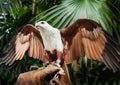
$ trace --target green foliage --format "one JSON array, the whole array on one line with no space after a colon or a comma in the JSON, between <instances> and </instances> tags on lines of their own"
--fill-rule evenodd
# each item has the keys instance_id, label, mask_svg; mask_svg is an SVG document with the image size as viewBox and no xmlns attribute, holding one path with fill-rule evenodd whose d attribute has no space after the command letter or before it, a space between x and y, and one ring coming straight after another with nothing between
<instances>
[{"instance_id":1,"label":"green foliage","mask_svg":"<svg viewBox=\"0 0 120 85\"><path fill-rule=\"evenodd\" d=\"M9 41L13 38L12 37L16 35L20 29L21 26L28 23L36 23L34 22L42 19L47 21L53 26L59 28L63 28L67 26L79 18L88 18L96 21L102 25L104 29L108 31L116 37L120 42L120 25L119 27L120 20L120 12L119 6L120 8L120 1L118 0L36 0L37 2L37 16L34 18L32 18L32 6L33 0L0 0L0 43L0 61L2 60L1 59L4 55L4 53L8 46ZM120 80L119 75L120 77L120 71L115 72L109 71L103 63L97 61L89 60L85 57L81 58L80 58L79 62L75 62L70 65L68 65L68 68L70 73L71 81L71 85L108 85L112 84L114 85L118 85L120 84ZM17 61L12 65L14 66L6 66L4 65L0 66L0 85L15 85L16 80L18 76L21 72L25 72L28 71L30 66L33 65L37 65L42 66L41 61L30 58L26 55L25 56L21 61Z\"/></svg>"},{"instance_id":2,"label":"green foliage","mask_svg":"<svg viewBox=\"0 0 120 85\"><path fill-rule=\"evenodd\" d=\"M120 72L120 71L113 72L112 70L108 69L105 65L100 62L87 59L89 60L87 60L87 64L86 66L85 57L83 57L81 58L80 59L78 63L76 61L72 63L72 67L71 65L72 68L70 70L70 74L72 75L71 77L72 83L75 83L72 85L112 85L110 84L115 85L119 85L120 81L120 76L119 78ZM77 67L77 71L76 69Z\"/></svg>"},{"instance_id":3,"label":"green foliage","mask_svg":"<svg viewBox=\"0 0 120 85\"><path fill-rule=\"evenodd\" d=\"M120 0L109 0L111 4L112 3L115 7L117 7L119 11L120 9L119 10L120 5Z\"/></svg>"},{"instance_id":4,"label":"green foliage","mask_svg":"<svg viewBox=\"0 0 120 85\"><path fill-rule=\"evenodd\" d=\"M30 21L31 22L37 22L35 21L41 18L45 15L43 12L48 9L54 6L55 5L57 5L61 3L61 0L36 0L37 6L37 16ZM46 19L45 18L45 20L46 20Z\"/></svg>"},{"instance_id":5,"label":"green foliage","mask_svg":"<svg viewBox=\"0 0 120 85\"><path fill-rule=\"evenodd\" d=\"M0 43L1 41L0 46L0 61L1 59L5 54L4 53L8 46L8 42L14 37L12 36L15 36L20 29L21 26L25 24L30 20L32 15L30 10L27 7L23 6L22 5L20 1L15 1L11 3L11 2L3 0L3 3L0 4L1 9L0 12ZM0 66L0 85L14 85L18 76L21 72L24 72L29 70L29 66L33 64L35 64L33 63L36 62L31 59L29 60L33 62L28 62L24 60L27 58L24 59L18 63L13 65L14 66L6 66L4 65Z\"/></svg>"},{"instance_id":6,"label":"green foliage","mask_svg":"<svg viewBox=\"0 0 120 85\"><path fill-rule=\"evenodd\" d=\"M4 52L5 48L6 45L16 33L17 31L18 33L18 31L22 25L26 24L31 18L32 15L29 9L28 11L28 8L27 8L23 6L22 6L20 2L17 1L13 3L8 2L5 2L1 3L0 8L1 6L0 15L0 39L1 43L0 43L1 45L0 50L3 50ZM9 6L5 6L7 5L9 5ZM6 5L4 4L6 3Z\"/></svg>"},{"instance_id":7,"label":"green foliage","mask_svg":"<svg viewBox=\"0 0 120 85\"><path fill-rule=\"evenodd\" d=\"M81 18L88 18L94 20L100 24L102 25L103 29L107 30L108 32L112 34L114 32L120 42L119 35L120 37L119 31L120 33L120 26L117 24L120 23L120 16L116 16L119 15L120 15L120 11L117 10L112 3L108 1L108 2L105 0L63 0L62 4L56 5L52 7L46 11L45 12L43 17L39 19L38 17L39 20L44 19L54 26L58 28L63 28L74 22L76 19Z\"/></svg>"}]
</instances>

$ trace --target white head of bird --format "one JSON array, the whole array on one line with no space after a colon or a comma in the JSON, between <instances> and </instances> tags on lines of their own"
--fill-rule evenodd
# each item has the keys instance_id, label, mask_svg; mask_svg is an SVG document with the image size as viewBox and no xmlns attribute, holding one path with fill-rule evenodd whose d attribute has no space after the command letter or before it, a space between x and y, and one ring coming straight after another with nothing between
<instances>
[{"instance_id":1,"label":"white head of bird","mask_svg":"<svg viewBox=\"0 0 120 85\"><path fill-rule=\"evenodd\" d=\"M36 23L35 22L35 27L39 30L47 30L45 31L50 30L54 28L45 21L40 21Z\"/></svg>"}]
</instances>

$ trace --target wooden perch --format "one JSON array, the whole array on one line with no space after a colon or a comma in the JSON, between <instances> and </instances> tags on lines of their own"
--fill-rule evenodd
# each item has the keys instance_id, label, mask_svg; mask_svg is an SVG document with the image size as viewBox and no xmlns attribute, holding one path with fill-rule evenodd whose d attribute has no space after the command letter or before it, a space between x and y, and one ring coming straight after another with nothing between
<instances>
[{"instance_id":1,"label":"wooden perch","mask_svg":"<svg viewBox=\"0 0 120 85\"><path fill-rule=\"evenodd\" d=\"M60 82L61 76L65 74L63 69L60 67L54 66L56 65L49 64L48 66L42 69L39 69L23 73L20 74L17 80L17 85L69 85L64 83L65 82Z\"/></svg>"}]
</instances>

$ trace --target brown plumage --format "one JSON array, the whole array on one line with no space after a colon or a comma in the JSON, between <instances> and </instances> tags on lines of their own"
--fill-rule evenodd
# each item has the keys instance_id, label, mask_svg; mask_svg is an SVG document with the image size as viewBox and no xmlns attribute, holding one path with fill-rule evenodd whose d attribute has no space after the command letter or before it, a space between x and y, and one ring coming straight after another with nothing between
<instances>
[{"instance_id":1,"label":"brown plumage","mask_svg":"<svg viewBox=\"0 0 120 85\"><path fill-rule=\"evenodd\" d=\"M10 66L13 62L14 63L15 60L21 60L23 57L26 51L28 51L28 55L31 57L36 58L34 59L39 59L43 61L45 61L45 56L44 58L45 54L45 51L43 47L43 43L41 38L40 33L38 30L36 30L34 26L30 24L26 24L28 25L23 26L23 28L18 34L12 43L11 43L9 48L8 49L10 50L7 50L7 53L3 59L3 64L4 62L7 66L9 64Z\"/></svg>"},{"instance_id":2,"label":"brown plumage","mask_svg":"<svg viewBox=\"0 0 120 85\"><path fill-rule=\"evenodd\" d=\"M71 25L64 29L61 29L61 35L64 39L64 41L68 42L68 51L64 57L64 59L68 64L72 62L74 60L79 58L79 56L82 56L86 54L89 59L92 59L102 61L108 68L113 70L117 70L117 68L120 68L120 62L119 64L120 58L120 49L117 42L112 36L102 29L102 28L99 24L94 21L86 19L79 19L77 20Z\"/></svg>"},{"instance_id":3,"label":"brown plumage","mask_svg":"<svg viewBox=\"0 0 120 85\"><path fill-rule=\"evenodd\" d=\"M56 49L53 50L53 52L48 51L50 50L43 49L45 48L43 40L39 31L41 31L44 27L44 25L41 30L36 29L33 25L28 24L23 27L11 44L6 55L3 59L2 63L5 63L6 65L10 65L16 60L21 60L23 57L25 52L28 51L28 55L36 59L42 60L43 62L48 61L52 61L57 59L58 58L59 58L65 61L66 64L68 64L72 63L73 60L79 59L79 57L84 55L86 54L89 59L92 59L102 61L108 68L113 70L117 70L117 68L120 68L120 62L119 64L120 58L120 48L118 47L118 43L114 40L112 36L110 35L105 31L102 28L99 24L92 20L86 19L78 19L71 25L63 29L59 30L61 35L61 39L63 44L63 52ZM39 22L43 25L47 22ZM47 24L47 25L49 29L52 27ZM52 41L47 41L50 42ZM46 54L47 52L47 56ZM66 70L65 68L64 70Z\"/></svg>"},{"instance_id":4,"label":"brown plumage","mask_svg":"<svg viewBox=\"0 0 120 85\"><path fill-rule=\"evenodd\" d=\"M91 20L85 19L79 19L77 20L71 25L66 28L61 30L61 34L65 41L69 42L68 47L69 49L67 53L64 57L64 58L66 62L66 63L70 63L73 61L71 60L78 59L80 55L81 56L82 56L86 54L89 59L99 60L100 61L104 62L104 63L108 68L113 70L117 70L117 68L120 68L120 63L119 65L120 57L120 49L118 44L114 38L112 36L102 29L102 27L97 23Z\"/></svg>"}]
</instances>

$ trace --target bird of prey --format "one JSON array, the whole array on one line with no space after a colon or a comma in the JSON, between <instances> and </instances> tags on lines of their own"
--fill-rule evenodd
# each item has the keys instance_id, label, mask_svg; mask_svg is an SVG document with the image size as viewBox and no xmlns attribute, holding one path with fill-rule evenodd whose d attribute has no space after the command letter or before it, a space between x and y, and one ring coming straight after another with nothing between
<instances>
[{"instance_id":1,"label":"bird of prey","mask_svg":"<svg viewBox=\"0 0 120 85\"><path fill-rule=\"evenodd\" d=\"M88 58L100 61L102 61L109 69L116 70L119 68L120 68L120 62L119 64L120 58L120 49L116 40L109 34L104 30L103 30L101 25L92 20L88 19L77 19L76 21L67 27L59 30L55 28L50 25L45 21L40 21L36 23L35 22L35 26L28 24L24 25L20 32L18 33L16 37L11 44L7 51L9 51L8 52L4 58L3 57L2 63L4 63L7 65L11 65L13 64L15 60L21 60L23 57L26 51L27 51L29 56L43 61L44 62L50 62L54 61L59 64L63 64L64 63L69 64L74 60L79 59L80 55L81 56L87 55Z\"/></svg>"}]
</instances>

